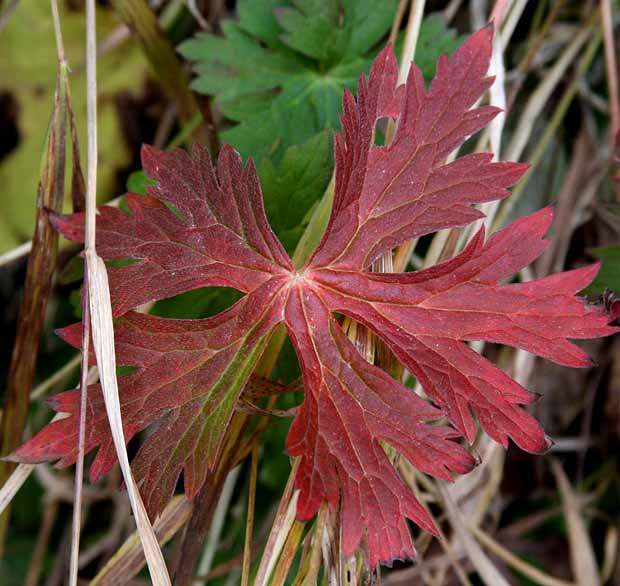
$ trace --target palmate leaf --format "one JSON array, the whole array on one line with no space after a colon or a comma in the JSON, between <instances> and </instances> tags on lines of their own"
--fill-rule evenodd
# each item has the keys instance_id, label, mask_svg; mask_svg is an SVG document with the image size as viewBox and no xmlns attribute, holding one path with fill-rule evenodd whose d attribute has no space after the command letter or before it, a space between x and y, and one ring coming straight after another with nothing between
<instances>
[{"instance_id":1,"label":"palmate leaf","mask_svg":"<svg viewBox=\"0 0 620 586\"><path fill-rule=\"evenodd\" d=\"M223 36L201 33L178 48L187 59L195 62L198 75L193 84L197 91L215 96L217 105L226 117L240 123L222 134L223 140L232 144L244 157L253 156L258 160L277 149L282 152L290 145L301 144L324 129L337 127L343 87L354 88L359 74L368 70L372 57L371 50L389 30L398 1L388 0L380 11L373 10L371 1L299 0L252 0L239 2L239 20L222 23Z\"/></svg>"},{"instance_id":2,"label":"palmate leaf","mask_svg":"<svg viewBox=\"0 0 620 586\"><path fill-rule=\"evenodd\" d=\"M204 32L181 44L179 49L183 56L194 63L197 76L193 83L195 90L215 97L215 102L225 116L239 124L222 133L223 140L233 145L244 157L251 156L260 161L264 155L283 154L289 146L302 144L325 128L338 128L342 92L344 88L355 89L359 74L368 72L378 43L389 31L398 4L397 0L386 0L378 11L373 0L243 0L238 3L238 21L225 21L222 26L222 36ZM435 14L424 19L420 33L420 48L416 55L426 80L432 78L436 61L441 54L452 52L459 43L454 32L447 29L441 15Z\"/></svg>"},{"instance_id":3,"label":"palmate leaf","mask_svg":"<svg viewBox=\"0 0 620 586\"><path fill-rule=\"evenodd\" d=\"M238 20L224 22L221 35L203 32L179 46L180 53L195 64L196 77L192 85L197 91L213 96L216 105L234 125L222 131L221 136L245 157L253 157L257 164L270 223L288 251L292 251L303 228L301 221L324 192L332 172L331 130L340 128L341 98L344 87L355 91L359 74L368 72L379 42L388 34L398 2L394 0L383 2L379 11L371 0L242 0L237 3ZM447 28L443 16L437 13L425 17L421 27L416 60L427 83L433 76L437 59L442 53L452 53L460 42L454 31ZM296 201L289 200L292 192Z\"/></svg>"},{"instance_id":4,"label":"palmate leaf","mask_svg":"<svg viewBox=\"0 0 620 586\"><path fill-rule=\"evenodd\" d=\"M300 492L298 515L305 520L316 513L323 499L341 510L344 554L352 554L366 533L370 563L414 556L406 518L435 533L431 518L402 482L383 449L389 444L421 471L446 480L471 469L476 460L457 439L474 440L474 413L487 433L505 446L510 438L524 449L537 453L547 448L547 438L536 421L522 407L535 397L466 344L481 339L516 346L564 365L588 366L588 357L568 340L614 334L604 307L589 306L574 296L596 275L596 265L526 283L501 284L542 253L552 213L548 208L512 224L487 239L481 230L459 256L429 269L413 273L381 274L368 272L373 259L404 241L443 228L466 225L482 215L470 205L504 197L526 168L521 164L492 162L490 155L468 155L446 165L446 156L498 112L490 107L471 108L493 81L485 77L491 53L491 32L488 27L469 38L450 59L439 60L436 77L427 92L420 71L414 66L405 87L396 88L396 62L389 47L376 58L368 79L360 78L356 100L345 92L341 134L336 137L336 190L332 213L323 239L304 268L296 270L267 224L254 168L228 147L223 150L215 173L203 148L197 146L191 158L182 151L163 153L147 147L142 154L148 175L157 182L146 197L130 197L130 215L103 207L98 220L99 251L106 259L134 261L111 270L119 363L139 367L119 381L127 439L157 420L158 426L143 444L134 464L150 514L155 515L171 495L182 470L188 496L195 495L218 454L219 445L238 398L275 326L284 323L298 355L306 394L286 440L289 454L301 458L296 482ZM199 287L223 285L236 288L247 295L222 314L205 320L169 320L129 311L142 303ZM75 462L78 394L72 390L51 400L53 408L71 415L49 425L13 455L26 462L57 460L61 466ZM340 327L336 314L349 316L369 327L419 380L434 406L362 358ZM115 458L97 387L89 392L87 449L100 448L90 474L96 477L111 466ZM398 120L398 131L389 147L374 146L373 135L377 120L388 115ZM70 239L83 240L83 217L76 215L57 219L58 228ZM63 332L68 341L79 344L79 327ZM438 424L445 417L452 425Z\"/></svg>"}]
</instances>

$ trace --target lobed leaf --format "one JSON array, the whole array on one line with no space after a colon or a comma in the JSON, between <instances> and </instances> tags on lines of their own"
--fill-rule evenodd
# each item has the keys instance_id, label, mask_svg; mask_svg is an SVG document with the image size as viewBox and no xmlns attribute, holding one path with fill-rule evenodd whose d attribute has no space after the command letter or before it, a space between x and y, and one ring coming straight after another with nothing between
<instances>
[{"instance_id":1,"label":"lobed leaf","mask_svg":"<svg viewBox=\"0 0 620 586\"><path fill-rule=\"evenodd\" d=\"M313 279L324 286L324 296L332 311L346 314L363 323L387 344L398 358L420 381L426 393L448 416L457 429L472 443L475 436L475 426L471 411L473 407L484 430L494 439L507 447L508 436L523 449L533 452L546 451L548 439L534 418L517 405L531 403L537 398L463 342L481 340L518 347L566 366L581 367L591 365L587 354L567 340L598 337L614 333L616 329L607 325L610 317L599 307L591 307L574 296L596 275L597 265L529 282L501 285L502 281L539 256L547 245L542 238L552 220L552 210L548 208L515 222L494 235L484 245L484 232L480 231L463 253L451 260L423 271L401 274L364 273L325 269L313 272Z\"/></svg>"},{"instance_id":2,"label":"lobed leaf","mask_svg":"<svg viewBox=\"0 0 620 586\"><path fill-rule=\"evenodd\" d=\"M509 194L506 188L514 184L526 170L526 165L510 163L493 163L491 154L476 154L463 157L449 164L445 163L447 156L468 137L486 125L499 111L493 107L470 108L494 81L485 75L489 65L492 30L488 26L465 41L450 59L445 55L439 61L436 76L427 92L419 69L413 63L403 96L395 88L397 69L393 54L388 47L376 59L368 80L360 79L357 102L345 91L342 122L344 135L336 137L336 192L332 214L326 233L311 262L311 266L336 265L344 269L362 270L381 254L408 240L448 227L467 225L483 215L469 205L503 198ZM398 128L393 141L386 147L374 146L374 127L380 117L398 115Z\"/></svg>"},{"instance_id":3,"label":"lobed leaf","mask_svg":"<svg viewBox=\"0 0 620 586\"><path fill-rule=\"evenodd\" d=\"M238 397L245 386L274 328L281 319L281 284L275 279L263 284L228 310L212 318L197 320L174 320L130 312L115 323L115 342L119 366L135 366L138 370L119 378L119 390L126 442L155 422L159 425L143 445L133 462L134 473L150 516L154 519L171 498L182 470L187 497L192 498L204 483L207 471L214 463L222 437L233 412ZM48 402L53 409L71 416L51 423L24 446L14 453L23 462L57 461L61 468L73 464L77 456L79 393L78 389L55 396ZM85 452L99 449L90 469L91 482L95 482L116 463L116 454L106 416L101 390L98 384L89 386L86 425ZM81 345L81 326L76 324L58 332L66 341L77 347Z\"/></svg>"},{"instance_id":4,"label":"lobed leaf","mask_svg":"<svg viewBox=\"0 0 620 586\"><path fill-rule=\"evenodd\" d=\"M384 441L394 447L417 468L428 474L448 480L452 478L450 472L467 473L476 461L462 446L449 440L456 436L454 430L425 423L442 417L443 414L378 368L366 363L333 317L321 294L310 287L296 285L286 306L286 324L300 359L306 391L305 400L290 430L287 445L290 454L301 457L296 483L301 492L298 507L299 518L305 520L315 516L324 498L335 508L341 506L344 553L352 553L359 544L364 532L368 532L370 564L413 557L414 551L405 517L426 530L437 535L437 530L427 512L409 491L392 466L380 442Z\"/></svg>"},{"instance_id":5,"label":"lobed leaf","mask_svg":"<svg viewBox=\"0 0 620 586\"><path fill-rule=\"evenodd\" d=\"M131 260L131 264L110 268L110 283L115 315L121 315L131 309L148 302L173 296L186 291L207 286L231 287L247 293L275 275L284 274L292 268L291 261L269 226L265 215L260 185L252 161L244 169L240 156L229 146L222 148L216 174L205 147L195 145L193 158L179 148L169 153L144 146L143 151L143 166L148 176L159 185L147 187L148 197L128 194L126 199L131 215L110 206L101 207L97 222L98 253L106 261ZM55 226L67 239L84 242L84 214L55 217Z\"/></svg>"},{"instance_id":6,"label":"lobed leaf","mask_svg":"<svg viewBox=\"0 0 620 586\"><path fill-rule=\"evenodd\" d=\"M606 336L619 330L611 325L619 306L590 306L574 295L593 281L597 265L525 283L504 282L542 253L552 214L549 208L515 222L486 240L482 230L457 257L425 270L399 274L370 273L371 260L400 243L441 228L466 225L482 215L470 205L504 197L525 170L525 165L492 162L490 155L474 154L446 163L449 153L497 114L492 107L471 108L493 81L486 77L491 51L490 27L468 38L452 57L439 59L436 77L427 91L419 70L413 66L405 87L396 87L396 63L390 47L379 53L368 78L360 77L357 100L347 91L343 98L342 133L335 140L336 180L334 203L326 233L306 266L297 271L266 221L259 182L251 162L245 167L230 146L223 149L216 172L203 148L196 148L192 158L180 151L165 153L146 147L143 152L144 168L157 185L148 188L148 197L129 196L130 214L103 208L99 217L98 250L108 261L125 261L111 270L119 363L138 368L120 379L120 395L127 439L155 423L133 463L150 515L156 515L171 496L182 472L187 496L197 493L218 456L220 443L238 399L275 327L284 322L300 362L306 394L286 440L289 453L301 459L296 480L299 490L298 515L305 520L315 514L324 499L341 510L343 554L351 555L366 535L371 565L415 555L406 518L435 533L430 516L404 485L384 451L388 444L423 472L447 480L470 469L476 462L457 438L475 439L474 414L489 436L506 446L509 438L527 451L545 450L549 442L536 420L521 407L537 398L466 344L475 340L507 344L572 367L589 366L589 358L569 340ZM139 304L207 286L232 286L246 295L229 309L210 319L172 320L130 312ZM75 461L79 394L70 390L52 400L53 408L70 416L51 423L12 456L23 462L56 460L63 466ZM348 315L371 329L419 380L432 405L363 359L344 333L335 315ZM87 450L99 449L91 470L93 480L110 468L115 458L97 386L89 392ZM393 142L384 147L373 144L377 121L387 115L399 121ZM83 239L83 217L56 218L58 228L74 241ZM275 47L271 21L256 21L256 29ZM63 331L68 342L79 344L79 327Z\"/></svg>"}]
</instances>

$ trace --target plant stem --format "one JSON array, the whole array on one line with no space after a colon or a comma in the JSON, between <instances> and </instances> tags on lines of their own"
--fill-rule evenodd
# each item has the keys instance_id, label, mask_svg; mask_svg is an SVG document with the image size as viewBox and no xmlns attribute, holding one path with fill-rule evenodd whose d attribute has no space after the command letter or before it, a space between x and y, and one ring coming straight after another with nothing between
<instances>
[{"instance_id":1,"label":"plant stem","mask_svg":"<svg viewBox=\"0 0 620 586\"><path fill-rule=\"evenodd\" d=\"M67 64L59 59L59 65L53 111L37 191L37 206L35 228L28 264L8 379L1 425L1 455L6 456L21 444L23 432L27 418L30 394L33 384L45 311L52 286L52 278L56 265L58 245L58 236L48 219L48 210L61 211L64 194L65 163L66 115L65 78L67 74ZM2 557L10 510L8 506L0 518L0 557ZM2 461L0 465L0 486L4 484L15 468L15 463Z\"/></svg>"},{"instance_id":2,"label":"plant stem","mask_svg":"<svg viewBox=\"0 0 620 586\"><path fill-rule=\"evenodd\" d=\"M258 444L255 442L252 449L251 468L246 525L244 551L242 570L241 586L248 586L251 566L253 528L254 526L254 518L256 495L256 491L258 464Z\"/></svg>"}]
</instances>

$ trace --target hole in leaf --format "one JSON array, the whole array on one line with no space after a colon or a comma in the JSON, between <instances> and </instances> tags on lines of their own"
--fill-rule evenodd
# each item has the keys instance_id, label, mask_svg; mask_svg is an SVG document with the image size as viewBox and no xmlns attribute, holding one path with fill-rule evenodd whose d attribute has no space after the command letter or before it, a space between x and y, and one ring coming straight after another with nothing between
<instances>
[{"instance_id":1,"label":"hole in leaf","mask_svg":"<svg viewBox=\"0 0 620 586\"><path fill-rule=\"evenodd\" d=\"M227 309L243 297L242 293L231 288L221 287L208 287L187 292L169 299L162 300L157 302L150 313L162 317L181 319L194 319L211 317Z\"/></svg>"},{"instance_id":2,"label":"hole in leaf","mask_svg":"<svg viewBox=\"0 0 620 586\"><path fill-rule=\"evenodd\" d=\"M162 202L165 204L167 208L183 221L187 222L188 220L176 206L166 201Z\"/></svg>"}]
</instances>

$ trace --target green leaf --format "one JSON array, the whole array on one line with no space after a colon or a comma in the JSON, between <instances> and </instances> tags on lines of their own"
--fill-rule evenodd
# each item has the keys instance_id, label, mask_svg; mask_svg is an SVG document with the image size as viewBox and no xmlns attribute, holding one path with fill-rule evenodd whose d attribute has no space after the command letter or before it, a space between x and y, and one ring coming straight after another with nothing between
<instances>
[{"instance_id":1,"label":"green leaf","mask_svg":"<svg viewBox=\"0 0 620 586\"><path fill-rule=\"evenodd\" d=\"M319 80L309 78L298 82L288 88L270 104L268 109L251 115L237 125L221 134L223 141L232 145L245 157L252 156L259 160L263 157L281 158L289 146L302 144L323 130L337 128L339 124L340 99L336 89L341 87L340 82L329 79Z\"/></svg>"},{"instance_id":2,"label":"green leaf","mask_svg":"<svg viewBox=\"0 0 620 586\"><path fill-rule=\"evenodd\" d=\"M226 21L222 26L223 36L201 33L180 45L179 50L188 59L194 62L197 75L192 85L198 92L214 96L216 105L227 119L239 123L222 133L222 139L231 144L245 157L252 156L259 160L267 156L279 160L290 145L300 145L325 129L338 129L342 91L346 87L354 91L359 73L367 73L371 62L391 26L397 6L397 0L389 0L383 3L380 10L369 0L239 0L239 22ZM461 41L453 30L447 28L441 14L431 14L423 22L415 58L427 81L433 77L438 55L452 52Z\"/></svg>"},{"instance_id":3,"label":"green leaf","mask_svg":"<svg viewBox=\"0 0 620 586\"><path fill-rule=\"evenodd\" d=\"M329 64L353 59L368 52L377 44L390 28L394 17L398 2L394 0L383 2L380 11L372 0L296 0L291 7L284 7L277 9L276 14L279 23L284 31L282 39L291 48L322 63Z\"/></svg>"},{"instance_id":4,"label":"green leaf","mask_svg":"<svg viewBox=\"0 0 620 586\"><path fill-rule=\"evenodd\" d=\"M444 54L451 54L462 43L466 36L457 36L456 31L447 27L443 16L439 13L432 13L425 18L421 27L415 54L415 62L420 68L427 83L435 76L436 64L440 56ZM401 53L397 51L397 55Z\"/></svg>"},{"instance_id":5,"label":"green leaf","mask_svg":"<svg viewBox=\"0 0 620 586\"><path fill-rule=\"evenodd\" d=\"M387 34L396 10L397 0L387 0L378 11L369 1L307 0L240 0L239 5L239 22L223 22L222 28L223 36L201 33L180 45L179 50L187 59L194 61L197 74L192 86L199 92L214 96L216 104L227 118L240 124L222 134L223 140L230 143L246 157L282 156L288 146L300 144L327 128L338 128L341 97L344 86L354 89L359 73L367 72L379 41Z\"/></svg>"},{"instance_id":6,"label":"green leaf","mask_svg":"<svg viewBox=\"0 0 620 586\"><path fill-rule=\"evenodd\" d=\"M281 29L277 22L275 14L275 9L283 4L283 0L239 0L238 7L239 24L242 29L251 35L255 36L270 47L280 47L281 43L279 37L281 33Z\"/></svg>"},{"instance_id":7,"label":"green leaf","mask_svg":"<svg viewBox=\"0 0 620 586\"><path fill-rule=\"evenodd\" d=\"M589 252L602 263L600 271L593 282L584 292L588 295L594 295L602 293L606 289L610 289L617 293L620 292L620 245L604 247L594 249Z\"/></svg>"},{"instance_id":8,"label":"green leaf","mask_svg":"<svg viewBox=\"0 0 620 586\"><path fill-rule=\"evenodd\" d=\"M147 177L143 170L135 171L130 174L127 181L127 191L143 195L147 195L147 187L156 184Z\"/></svg>"},{"instance_id":9,"label":"green leaf","mask_svg":"<svg viewBox=\"0 0 620 586\"><path fill-rule=\"evenodd\" d=\"M198 76L192 85L198 92L216 96L216 103L227 117L235 119L228 110L229 101L234 102L233 115L235 110L250 111L249 107L255 103L257 94L266 97L273 90L280 89L301 73L306 67L304 62L289 52L272 50L261 45L259 41L242 30L238 24L231 22L223 22L222 27L224 38L207 33L199 33L196 37L181 44L178 50L188 59L199 62L196 68ZM243 103L246 95L250 101L250 105Z\"/></svg>"},{"instance_id":10,"label":"green leaf","mask_svg":"<svg viewBox=\"0 0 620 586\"><path fill-rule=\"evenodd\" d=\"M290 147L279 164L275 164L269 159L264 159L259 168L259 173L264 192L266 210L271 224L287 250L292 253L307 223L306 218L311 208L325 191L331 175L332 156L331 139L329 132L323 132L308 140L304 145Z\"/></svg>"}]
</instances>

